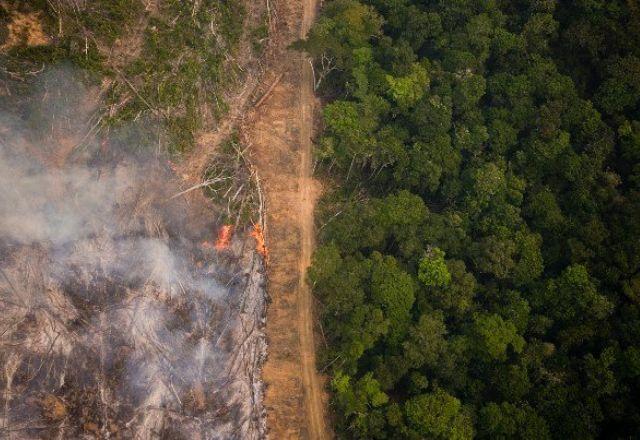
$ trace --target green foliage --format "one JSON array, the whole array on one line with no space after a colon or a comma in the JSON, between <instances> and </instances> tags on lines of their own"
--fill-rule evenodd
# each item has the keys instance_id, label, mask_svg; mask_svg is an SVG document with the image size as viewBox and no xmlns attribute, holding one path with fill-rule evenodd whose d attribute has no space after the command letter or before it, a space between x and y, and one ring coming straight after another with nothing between
<instances>
[{"instance_id":1,"label":"green foliage","mask_svg":"<svg viewBox=\"0 0 640 440\"><path fill-rule=\"evenodd\" d=\"M402 109L407 109L414 106L425 94L429 83L429 78L427 70L421 65L414 63L411 67L411 72L407 75L402 77L396 78L390 75L385 76L389 87L389 94L396 104Z\"/></svg>"},{"instance_id":2,"label":"green foliage","mask_svg":"<svg viewBox=\"0 0 640 440\"><path fill-rule=\"evenodd\" d=\"M233 80L233 70L224 69L224 54L232 52L240 38L245 9L239 1L222 3L212 0L201 2L196 6L177 0L168 0L161 3L159 15L151 18L149 25L145 32L142 52L136 60L128 66L124 73L130 82L140 85L133 99L127 101L114 122L124 122L149 112L159 116L168 132L170 150L175 153L181 153L191 148L195 140L195 134L204 127L207 110L215 115L223 113L227 107L218 98L222 93L221 82ZM115 88L111 99L115 102L121 101L123 93L131 93L127 88ZM212 33L213 25L217 31Z\"/></svg>"},{"instance_id":3,"label":"green foliage","mask_svg":"<svg viewBox=\"0 0 640 440\"><path fill-rule=\"evenodd\" d=\"M367 374L356 382L352 383L351 377L338 372L333 379L331 384L336 396L336 403L342 412L346 420L348 420L348 429L354 432L355 437L364 439L369 438L376 438L380 429L380 425L383 421L380 413L374 409L387 403L389 399L387 395L381 391L378 382L373 378L372 374Z\"/></svg>"},{"instance_id":4,"label":"green foliage","mask_svg":"<svg viewBox=\"0 0 640 440\"><path fill-rule=\"evenodd\" d=\"M612 114L624 112L627 109L634 109L640 99L640 58L632 55L624 58L617 57L610 61L608 67L608 74L610 75L600 86L594 97L597 104L607 113Z\"/></svg>"},{"instance_id":5,"label":"green foliage","mask_svg":"<svg viewBox=\"0 0 640 440\"><path fill-rule=\"evenodd\" d=\"M227 109L222 99L223 86L237 79L240 74L236 68L225 61L228 54L234 51L242 34L245 13L243 3L236 1L220 2L216 0L193 1L165 0L159 1L157 11L151 13L140 0L99 0L77 5L73 2L37 2L24 8L42 13L48 34L54 36L48 45L32 47L18 46L2 57L12 72L22 73L38 71L57 65L70 63L91 74L91 82L98 84L108 78L110 86L106 93L108 113L102 120L104 126L113 127L115 131L130 131L130 121L141 121L154 125L154 146L161 144L172 153L182 153L193 146L197 132L211 122L211 116L221 115ZM121 48L135 41L138 37L142 39L141 48L132 52ZM146 127L142 127L137 137L147 137Z\"/></svg>"},{"instance_id":6,"label":"green foliage","mask_svg":"<svg viewBox=\"0 0 640 440\"><path fill-rule=\"evenodd\" d=\"M319 59L323 54L332 59L339 70L347 72L353 67L354 58L353 54L355 50L368 46L369 41L379 35L383 19L372 8L354 0L336 0L327 4L322 15L309 33L306 40L297 43L295 47L303 49Z\"/></svg>"},{"instance_id":7,"label":"green foliage","mask_svg":"<svg viewBox=\"0 0 640 440\"><path fill-rule=\"evenodd\" d=\"M451 277L444 259L444 252L437 248L432 248L420 261L418 271L418 278L425 286L444 287L450 283Z\"/></svg>"},{"instance_id":8,"label":"green foliage","mask_svg":"<svg viewBox=\"0 0 640 440\"><path fill-rule=\"evenodd\" d=\"M375 249L382 251L386 248L398 250L401 255L408 256L423 252L419 233L421 225L426 222L428 215L428 210L421 198L406 191L402 191L396 194L391 194L381 199L372 199L364 207L359 204L348 205L336 220L327 225L325 235L336 241L345 252L364 251Z\"/></svg>"},{"instance_id":9,"label":"green foliage","mask_svg":"<svg viewBox=\"0 0 640 440\"><path fill-rule=\"evenodd\" d=\"M416 324L410 329L408 338L403 345L405 361L410 368L416 369L426 366L435 367L440 357L446 348L446 340L445 338L447 331L444 321L443 314L438 312L423 313Z\"/></svg>"},{"instance_id":10,"label":"green foliage","mask_svg":"<svg viewBox=\"0 0 640 440\"><path fill-rule=\"evenodd\" d=\"M473 431L471 419L465 412L459 400L440 389L432 393L417 396L405 402L405 410L409 428L419 436L426 436L427 438L457 440L472 439Z\"/></svg>"},{"instance_id":11,"label":"green foliage","mask_svg":"<svg viewBox=\"0 0 640 440\"><path fill-rule=\"evenodd\" d=\"M410 312L415 299L415 286L413 278L399 267L397 261L391 256L382 256L379 252L374 252L371 257L372 261L371 282L371 298L381 309L389 322L389 337L399 341L403 335L410 320Z\"/></svg>"},{"instance_id":12,"label":"green foliage","mask_svg":"<svg viewBox=\"0 0 640 440\"><path fill-rule=\"evenodd\" d=\"M529 407L520 408L507 402L503 402L499 405L492 402L480 410L480 433L479 437L493 439L507 439L540 440L550 439L551 435L548 426L544 420Z\"/></svg>"},{"instance_id":13,"label":"green foliage","mask_svg":"<svg viewBox=\"0 0 640 440\"><path fill-rule=\"evenodd\" d=\"M370 163L375 164L384 163L388 160L384 153L383 146L378 138L379 118L388 109L388 103L380 97L366 97L364 103L356 103L348 101L336 101L326 106L323 113L326 130L326 136L322 138L321 148L319 152L320 158L334 157L338 160L338 164L345 172L349 172L356 161L362 164Z\"/></svg>"},{"instance_id":14,"label":"green foliage","mask_svg":"<svg viewBox=\"0 0 640 440\"><path fill-rule=\"evenodd\" d=\"M518 334L516 326L511 321L504 321L499 315L478 314L474 319L471 329L471 337L473 338L476 350L480 357L488 356L490 359L501 360L503 361L507 359L508 349L516 353L521 353L525 344L525 340Z\"/></svg>"},{"instance_id":15,"label":"green foliage","mask_svg":"<svg viewBox=\"0 0 640 440\"><path fill-rule=\"evenodd\" d=\"M515 265L514 257L516 250L516 244L511 239L501 239L499 236L493 236L484 237L479 241L473 244L471 251L472 258L475 266L478 272L491 275L499 279L505 279L511 276Z\"/></svg>"},{"instance_id":16,"label":"green foliage","mask_svg":"<svg viewBox=\"0 0 640 440\"><path fill-rule=\"evenodd\" d=\"M464 262L460 260L448 260L446 263L447 271L450 276L450 282L440 288L430 289L429 294L429 298L432 303L440 309L446 312L449 317L458 319L463 317L472 309L476 292L477 282L473 275L466 270L466 266ZM420 271L417 276L420 277Z\"/></svg>"},{"instance_id":17,"label":"green foliage","mask_svg":"<svg viewBox=\"0 0 640 440\"><path fill-rule=\"evenodd\" d=\"M319 169L336 189L326 196L319 216L321 245L310 270L329 346L324 355L335 378L349 373L350 383L374 379L389 401L346 414L338 394L333 393L339 438L454 438L539 439L636 438L640 432L639 374L640 306L640 112L640 10L634 1L496 1L330 0L308 39L297 44L313 55L317 73L324 67L321 92L325 93L324 131L318 142Z\"/></svg>"},{"instance_id":18,"label":"green foliage","mask_svg":"<svg viewBox=\"0 0 640 440\"><path fill-rule=\"evenodd\" d=\"M549 316L559 321L565 321L571 323L578 321L604 320L611 312L612 306L609 300L598 292L585 267L581 265L573 265L566 268L558 278L549 280L544 288L538 292L540 296L538 300L550 307Z\"/></svg>"},{"instance_id":19,"label":"green foliage","mask_svg":"<svg viewBox=\"0 0 640 440\"><path fill-rule=\"evenodd\" d=\"M541 253L542 237L538 234L529 234L520 231L516 233L515 240L519 259L514 268L514 281L518 284L524 285L532 282L538 278L543 272L544 267L543 258Z\"/></svg>"},{"instance_id":20,"label":"green foliage","mask_svg":"<svg viewBox=\"0 0 640 440\"><path fill-rule=\"evenodd\" d=\"M71 63L97 76L96 79L105 74L109 74L111 70L107 67L104 48L110 47L131 29L135 21L143 13L144 5L139 0L100 0L86 3L83 7L77 7L71 2L47 2L41 1L25 2L10 6L22 12L32 12L39 13L43 20L44 30L47 35L53 36L51 43L46 45L30 47L25 44L19 44L10 50L5 61L12 70L20 72L38 71L43 67L65 63ZM0 10L4 11L5 6L0 6Z\"/></svg>"}]
</instances>

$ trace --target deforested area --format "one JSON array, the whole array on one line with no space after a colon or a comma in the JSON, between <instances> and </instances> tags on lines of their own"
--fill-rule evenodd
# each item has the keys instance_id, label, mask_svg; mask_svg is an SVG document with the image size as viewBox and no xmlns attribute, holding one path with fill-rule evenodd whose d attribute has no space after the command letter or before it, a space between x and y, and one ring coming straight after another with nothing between
<instances>
[{"instance_id":1,"label":"deforested area","mask_svg":"<svg viewBox=\"0 0 640 440\"><path fill-rule=\"evenodd\" d=\"M265 347L260 328L264 310L264 298L261 259L249 241L218 237L219 219L189 207L184 199L176 198L177 186L169 165L120 151L120 145L107 144L110 153L89 155L59 169L33 157L33 149L61 155L60 138L43 139L23 127L13 125L0 133L0 251L2 346L3 438L187 438L259 438L263 432L258 374ZM68 116L77 120L82 117L72 111Z\"/></svg>"},{"instance_id":2,"label":"deforested area","mask_svg":"<svg viewBox=\"0 0 640 440\"><path fill-rule=\"evenodd\" d=\"M267 35L265 6L233 1L106 1L49 0L45 1L0 1L0 338L0 437L10 439L258 439L266 437L261 370L266 354L264 208L260 183L241 140L234 134L215 144L206 134L215 130L237 103L238 90L253 82ZM188 170L189 161L203 162L203 169Z\"/></svg>"},{"instance_id":3,"label":"deforested area","mask_svg":"<svg viewBox=\"0 0 640 440\"><path fill-rule=\"evenodd\" d=\"M332 410L337 437L364 439L628 439L640 437L640 10L637 0L327 0L310 36L296 45L314 58L315 86L323 100L323 134L315 139L316 170L328 187L317 212L318 248L309 274L321 319L318 368L331 376Z\"/></svg>"}]
</instances>

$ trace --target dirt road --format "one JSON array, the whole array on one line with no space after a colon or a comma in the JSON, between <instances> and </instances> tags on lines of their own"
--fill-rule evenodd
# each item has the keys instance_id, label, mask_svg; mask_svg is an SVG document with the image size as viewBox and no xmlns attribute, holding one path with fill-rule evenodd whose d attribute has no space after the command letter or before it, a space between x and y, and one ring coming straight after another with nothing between
<instances>
[{"instance_id":1,"label":"dirt road","mask_svg":"<svg viewBox=\"0 0 640 440\"><path fill-rule=\"evenodd\" d=\"M271 300L267 315L268 358L263 370L263 379L266 385L265 400L268 433L271 439L328 439L332 436L326 421L327 396L324 392L323 379L316 370L312 295L306 281L306 272L311 260L314 244L314 208L320 186L312 176L312 143L313 113L315 104L311 66L304 55L286 49L290 43L306 35L314 19L317 6L316 0L282 0L277 3L278 17L283 17L286 37L276 52L271 55L272 78L282 78L272 90L271 95L245 122L245 132L252 149L252 161L256 167L263 183L267 209L267 243L269 247L268 290Z\"/></svg>"},{"instance_id":2,"label":"dirt road","mask_svg":"<svg viewBox=\"0 0 640 440\"><path fill-rule=\"evenodd\" d=\"M322 390L315 363L315 347L313 327L313 303L310 288L306 281L306 272L311 263L311 258L314 246L314 208L316 195L311 192L314 185L312 174L312 145L311 140L313 124L313 78L311 68L305 56L301 56L300 63L301 76L299 105L300 109L300 148L301 156L299 189L300 197L301 255L299 266L299 284L298 323L300 338L300 349L305 397L305 406L309 424L310 439L321 439L328 438L325 423L324 405L321 394ZM312 24L315 16L316 6L316 0L304 0L303 16L300 37L305 37Z\"/></svg>"}]
</instances>

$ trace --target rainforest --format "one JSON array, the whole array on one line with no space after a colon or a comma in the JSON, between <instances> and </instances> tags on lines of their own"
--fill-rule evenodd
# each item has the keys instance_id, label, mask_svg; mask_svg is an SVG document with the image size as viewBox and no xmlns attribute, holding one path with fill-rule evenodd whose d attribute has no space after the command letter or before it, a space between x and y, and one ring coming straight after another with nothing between
<instances>
[{"instance_id":1,"label":"rainforest","mask_svg":"<svg viewBox=\"0 0 640 440\"><path fill-rule=\"evenodd\" d=\"M380 439L544 439L637 438L640 432L640 5L636 0L329 0L308 36L294 45L314 57L314 84L323 101L322 133L315 138L316 168L327 186L316 213L319 244L309 274L321 321L319 369L329 375L335 431L339 438Z\"/></svg>"}]
</instances>

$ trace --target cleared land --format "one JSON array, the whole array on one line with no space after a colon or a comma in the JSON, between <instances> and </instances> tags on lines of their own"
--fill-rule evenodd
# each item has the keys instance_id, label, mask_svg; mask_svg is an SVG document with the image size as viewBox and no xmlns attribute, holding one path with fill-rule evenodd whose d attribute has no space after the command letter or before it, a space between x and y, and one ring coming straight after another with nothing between
<instances>
[{"instance_id":1,"label":"cleared land","mask_svg":"<svg viewBox=\"0 0 640 440\"><path fill-rule=\"evenodd\" d=\"M281 77L263 104L250 115L245 124L248 141L252 146L253 161L263 182L266 197L267 215L267 238L270 249L268 291L272 301L267 314L267 335L269 343L269 356L263 370L263 378L266 384L265 403L269 436L274 439L297 438L320 439L332 437L326 423L327 397L323 391L323 381L316 370L312 295L306 281L306 271L310 263L314 244L313 216L315 201L319 192L319 184L312 176L312 136L314 101L311 68L305 56L285 49L290 43L305 35L314 19L317 5L314 0L300 2L288 1L279 3L278 16L284 20L286 38L271 53L270 63L273 67L272 82Z\"/></svg>"},{"instance_id":2,"label":"cleared land","mask_svg":"<svg viewBox=\"0 0 640 440\"><path fill-rule=\"evenodd\" d=\"M311 142L315 101L312 86L312 72L306 57L287 48L291 43L304 36L312 24L317 7L317 0L266 0L261 5L247 3L248 24L233 58L225 60L233 65L237 59L242 85L223 95L228 110L214 119L207 110L199 113L215 121L215 129L207 130L209 124L204 124L193 148L175 163L174 171L183 179L182 186L186 189L199 184L207 167L221 145L234 135L238 135L250 161L260 177L266 202L267 238L270 252L268 269L269 281L268 291L272 301L268 310L267 333L269 344L269 358L264 366L263 377L266 387L265 403L269 436L274 439L301 438L319 439L332 437L326 422L327 395L323 392L323 378L316 372L315 357L313 299L306 281L306 271L310 263L314 245L313 212L320 185L312 176L312 146ZM117 75L102 87L115 86L109 114L130 105L134 106L131 115L157 115L156 104L143 96L152 96L133 73L126 70L124 61L119 65L117 61L137 56L142 43L124 44L118 39L108 57L109 63L115 63ZM266 19L269 32L264 48L264 57L258 60L251 55L252 45L247 36ZM198 191L192 191L187 199L191 206L199 206L205 202ZM147 24L133 20L130 26L140 32L128 32L137 39ZM77 145L73 143L58 159L63 164ZM155 13L156 3L150 3L148 12Z\"/></svg>"}]
</instances>

